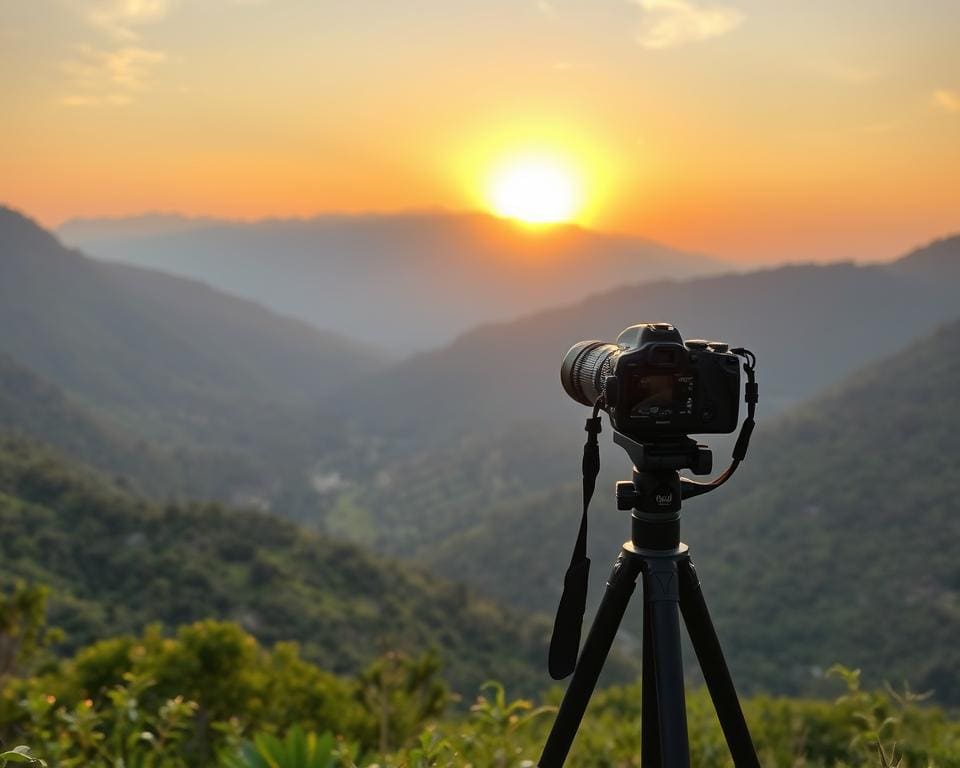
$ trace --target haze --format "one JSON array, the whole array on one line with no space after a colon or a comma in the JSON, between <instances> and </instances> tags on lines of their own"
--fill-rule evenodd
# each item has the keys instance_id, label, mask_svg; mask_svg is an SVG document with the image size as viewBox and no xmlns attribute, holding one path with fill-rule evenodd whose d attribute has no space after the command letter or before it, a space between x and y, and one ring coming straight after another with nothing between
<instances>
[{"instance_id":1,"label":"haze","mask_svg":"<svg viewBox=\"0 0 960 768\"><path fill-rule=\"evenodd\" d=\"M960 4L944 1L912 5L845 1L793 3L752 0L555 0L403 3L200 0L39 0L4 3L0 13L0 91L6 104L0 158L3 199L53 227L76 216L118 216L157 210L230 218L305 216L334 211L470 210L485 207L483 177L504 153L531 147L562 153L587 174L586 203L575 222L591 228L652 238L679 248L740 262L890 258L919 242L955 230L960 216Z\"/></svg>"}]
</instances>

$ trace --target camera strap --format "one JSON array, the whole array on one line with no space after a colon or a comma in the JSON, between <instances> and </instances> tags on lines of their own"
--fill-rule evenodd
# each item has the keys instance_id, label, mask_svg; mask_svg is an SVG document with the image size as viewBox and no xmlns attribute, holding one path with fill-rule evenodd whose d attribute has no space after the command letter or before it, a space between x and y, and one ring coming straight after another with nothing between
<instances>
[{"instance_id":1,"label":"camera strap","mask_svg":"<svg viewBox=\"0 0 960 768\"><path fill-rule=\"evenodd\" d=\"M589 433L584 446L582 465L583 505L579 530L572 557L564 579L564 586L556 616L550 645L548 667L550 676L557 681L573 673L577 660L588 588L590 560L587 555L588 509L595 487L600 467L598 436L601 432L602 422L598 414L602 404L602 398L594 405L592 417L586 420L585 430Z\"/></svg>"}]
</instances>

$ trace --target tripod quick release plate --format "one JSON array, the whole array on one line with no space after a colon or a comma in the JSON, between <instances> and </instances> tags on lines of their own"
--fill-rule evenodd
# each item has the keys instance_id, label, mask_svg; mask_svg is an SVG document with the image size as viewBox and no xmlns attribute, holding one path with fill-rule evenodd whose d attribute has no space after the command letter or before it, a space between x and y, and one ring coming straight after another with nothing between
<instances>
[{"instance_id":1,"label":"tripod quick release plate","mask_svg":"<svg viewBox=\"0 0 960 768\"><path fill-rule=\"evenodd\" d=\"M625 449L637 471L675 471L687 469L696 475L706 475L712 473L712 451L706 446L698 443L690 438L660 442L641 443L614 429L613 441L618 445Z\"/></svg>"}]
</instances>

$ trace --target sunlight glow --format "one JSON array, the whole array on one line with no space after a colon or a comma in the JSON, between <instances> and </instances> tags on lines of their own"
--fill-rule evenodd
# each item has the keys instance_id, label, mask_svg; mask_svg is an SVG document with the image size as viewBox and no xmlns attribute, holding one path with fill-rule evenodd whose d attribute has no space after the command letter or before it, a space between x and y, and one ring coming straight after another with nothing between
<instances>
[{"instance_id":1,"label":"sunlight glow","mask_svg":"<svg viewBox=\"0 0 960 768\"><path fill-rule=\"evenodd\" d=\"M557 157L526 155L519 157L512 157L502 162L490 176L487 193L489 207L499 216L515 219L528 224L551 224L569 221L575 218L582 204L583 192L580 176Z\"/></svg>"}]
</instances>

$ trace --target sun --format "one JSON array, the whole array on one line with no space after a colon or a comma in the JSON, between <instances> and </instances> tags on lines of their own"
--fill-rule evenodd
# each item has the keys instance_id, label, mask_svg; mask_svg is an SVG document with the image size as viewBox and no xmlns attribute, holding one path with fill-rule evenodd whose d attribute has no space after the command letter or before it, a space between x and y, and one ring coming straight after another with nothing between
<instances>
[{"instance_id":1,"label":"sun","mask_svg":"<svg viewBox=\"0 0 960 768\"><path fill-rule=\"evenodd\" d=\"M490 175L487 193L489 206L496 215L517 220L529 224L542 225L566 222L575 218L581 206L582 194L582 185L577 173L560 158L547 155L524 155L503 160Z\"/></svg>"}]
</instances>

